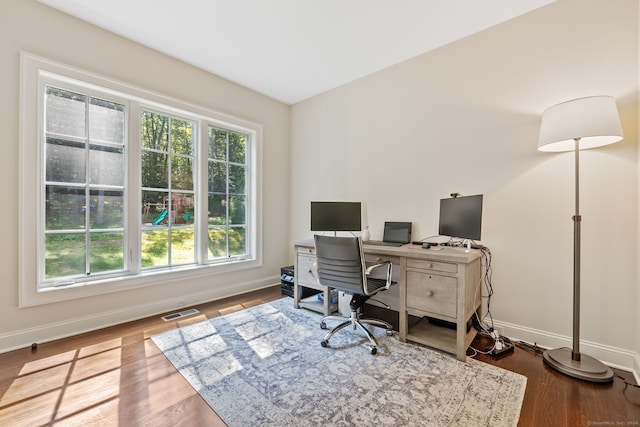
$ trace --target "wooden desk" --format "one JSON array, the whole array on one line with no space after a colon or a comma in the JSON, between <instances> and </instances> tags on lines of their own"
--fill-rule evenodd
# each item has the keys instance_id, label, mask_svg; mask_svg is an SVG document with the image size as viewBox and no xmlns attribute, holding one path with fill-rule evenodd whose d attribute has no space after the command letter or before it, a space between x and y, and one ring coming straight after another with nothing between
<instances>
[{"instance_id":1,"label":"wooden desk","mask_svg":"<svg viewBox=\"0 0 640 427\"><path fill-rule=\"evenodd\" d=\"M374 246L364 244L364 251L367 261L391 261L395 268L400 268L398 284L400 297L399 332L401 342L409 340L455 354L458 359L464 361L466 357L466 350L477 333L473 327L467 328L475 310L481 316L482 277L481 254L477 249L466 253L464 248L444 247L440 250L426 250L409 246L397 247ZM315 261L315 251L313 239L293 241L295 249L295 267L294 306L313 309L326 315L331 311L328 297L330 288L319 285L314 267ZM324 301L300 301L300 286L321 290L325 293ZM438 319L455 324L455 329L435 325L426 318ZM420 320L409 325L410 315L417 316Z\"/></svg>"}]
</instances>

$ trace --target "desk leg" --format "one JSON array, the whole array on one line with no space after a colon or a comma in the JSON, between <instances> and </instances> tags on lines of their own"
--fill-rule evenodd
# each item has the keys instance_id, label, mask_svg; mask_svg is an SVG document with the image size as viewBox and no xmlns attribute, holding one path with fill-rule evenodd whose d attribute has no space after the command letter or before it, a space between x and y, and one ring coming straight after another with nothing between
<instances>
[{"instance_id":1,"label":"desk leg","mask_svg":"<svg viewBox=\"0 0 640 427\"><path fill-rule=\"evenodd\" d=\"M407 275L406 272L406 257L400 257L400 265L399 284L398 282L399 290L400 305L399 318L399 337L401 342L405 342L407 337L408 329L408 316L406 300L406 296L407 292L406 285L407 281L406 280Z\"/></svg>"},{"instance_id":2,"label":"desk leg","mask_svg":"<svg viewBox=\"0 0 640 427\"><path fill-rule=\"evenodd\" d=\"M293 297L294 303L294 308L299 309L300 307L300 287L298 283L297 272L299 272L298 258L297 251L297 247L296 249L296 255L294 261L294 293Z\"/></svg>"},{"instance_id":3,"label":"desk leg","mask_svg":"<svg viewBox=\"0 0 640 427\"><path fill-rule=\"evenodd\" d=\"M466 361L466 348L465 344L466 334L466 322L458 322L456 342L456 358L461 361Z\"/></svg>"},{"instance_id":4,"label":"desk leg","mask_svg":"<svg viewBox=\"0 0 640 427\"><path fill-rule=\"evenodd\" d=\"M331 288L325 286L323 292L323 297L324 295L323 302L323 315L326 316L330 315L330 300Z\"/></svg>"}]
</instances>

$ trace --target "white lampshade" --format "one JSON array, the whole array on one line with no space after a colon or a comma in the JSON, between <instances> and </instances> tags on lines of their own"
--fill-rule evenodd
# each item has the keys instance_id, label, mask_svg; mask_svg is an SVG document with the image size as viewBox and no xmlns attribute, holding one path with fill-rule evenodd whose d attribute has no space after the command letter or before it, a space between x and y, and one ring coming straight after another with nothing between
<instances>
[{"instance_id":1,"label":"white lampshade","mask_svg":"<svg viewBox=\"0 0 640 427\"><path fill-rule=\"evenodd\" d=\"M579 149L585 149L592 148L614 143L620 141L623 137L622 130L615 101L611 96L593 96L567 101L550 107L543 113L539 137L538 150L552 152L571 151L575 149L575 139L580 138Z\"/></svg>"}]
</instances>

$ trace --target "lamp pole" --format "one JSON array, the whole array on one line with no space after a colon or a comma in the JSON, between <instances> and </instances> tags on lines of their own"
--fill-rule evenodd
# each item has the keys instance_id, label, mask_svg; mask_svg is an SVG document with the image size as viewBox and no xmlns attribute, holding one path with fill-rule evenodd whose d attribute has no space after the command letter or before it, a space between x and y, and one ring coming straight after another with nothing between
<instances>
[{"instance_id":1,"label":"lamp pole","mask_svg":"<svg viewBox=\"0 0 640 427\"><path fill-rule=\"evenodd\" d=\"M579 341L580 333L580 265L581 231L581 216L579 213L579 148L580 138L574 138L575 144L575 215L573 216L574 228L574 257L573 280L574 284L573 289L573 341L572 360L576 361L580 361Z\"/></svg>"}]
</instances>

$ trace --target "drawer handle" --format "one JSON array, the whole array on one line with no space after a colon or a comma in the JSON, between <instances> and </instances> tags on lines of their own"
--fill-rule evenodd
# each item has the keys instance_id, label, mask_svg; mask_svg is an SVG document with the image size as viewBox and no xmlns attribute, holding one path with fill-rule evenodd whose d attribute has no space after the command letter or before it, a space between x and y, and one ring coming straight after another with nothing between
<instances>
[{"instance_id":1,"label":"drawer handle","mask_svg":"<svg viewBox=\"0 0 640 427\"><path fill-rule=\"evenodd\" d=\"M430 297L434 295L434 292L432 290L428 290L426 293L426 296Z\"/></svg>"},{"instance_id":2,"label":"drawer handle","mask_svg":"<svg viewBox=\"0 0 640 427\"><path fill-rule=\"evenodd\" d=\"M308 271L309 274L313 277L315 277L315 273L317 272L317 261L315 261L311 266Z\"/></svg>"}]
</instances>

